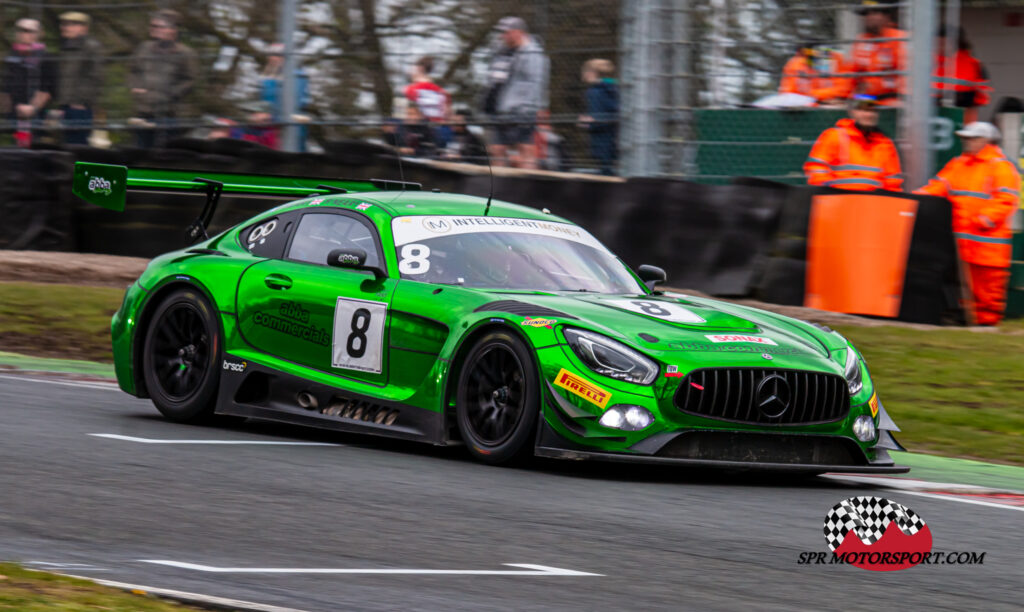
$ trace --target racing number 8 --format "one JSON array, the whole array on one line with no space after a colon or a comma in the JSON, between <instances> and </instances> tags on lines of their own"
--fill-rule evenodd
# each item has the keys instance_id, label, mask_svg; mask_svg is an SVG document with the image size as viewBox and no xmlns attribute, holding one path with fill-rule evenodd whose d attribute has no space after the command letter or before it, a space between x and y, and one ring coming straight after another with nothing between
<instances>
[{"instance_id":1,"label":"racing number 8","mask_svg":"<svg viewBox=\"0 0 1024 612\"><path fill-rule=\"evenodd\" d=\"M651 316L664 317L671 316L672 313L655 303L644 301L633 301L632 304L640 308L642 312Z\"/></svg>"},{"instance_id":2,"label":"racing number 8","mask_svg":"<svg viewBox=\"0 0 1024 612\"><path fill-rule=\"evenodd\" d=\"M429 271L430 267L430 263L429 259L431 252L428 246L421 244L407 244L402 247L401 252L401 260L399 264L399 269L400 273L410 275L416 275L423 274Z\"/></svg>"},{"instance_id":3,"label":"racing number 8","mask_svg":"<svg viewBox=\"0 0 1024 612\"><path fill-rule=\"evenodd\" d=\"M351 332L347 340L346 348L349 355L355 358L359 358L364 355L367 347L367 338L366 333L369 328L371 320L371 315L370 311L364 308L358 308L353 314L350 325ZM356 341L358 341L359 347L355 346Z\"/></svg>"}]
</instances>

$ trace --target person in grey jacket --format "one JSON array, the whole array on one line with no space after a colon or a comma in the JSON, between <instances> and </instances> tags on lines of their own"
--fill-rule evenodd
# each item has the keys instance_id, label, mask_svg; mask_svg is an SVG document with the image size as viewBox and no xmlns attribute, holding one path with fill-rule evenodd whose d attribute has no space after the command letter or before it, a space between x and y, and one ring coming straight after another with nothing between
<instances>
[{"instance_id":1,"label":"person in grey jacket","mask_svg":"<svg viewBox=\"0 0 1024 612\"><path fill-rule=\"evenodd\" d=\"M501 19L495 28L501 33L502 47L492 59L489 70L489 81L482 109L496 124L492 134L491 157L497 165L510 165L522 168L536 168L536 146L534 140L537 112L547 107L549 61L538 41L529 34L525 21L518 17L509 16Z\"/></svg>"},{"instance_id":2,"label":"person in grey jacket","mask_svg":"<svg viewBox=\"0 0 1024 612\"><path fill-rule=\"evenodd\" d=\"M60 15L61 45L57 92L57 106L66 129L63 140L69 144L87 145L94 114L103 84L103 61L100 44L89 35L90 17L84 13L72 11Z\"/></svg>"},{"instance_id":3,"label":"person in grey jacket","mask_svg":"<svg viewBox=\"0 0 1024 612\"><path fill-rule=\"evenodd\" d=\"M135 123L146 128L161 128L140 130L138 137L139 147L147 147L164 144L175 133L170 127L181 112L186 96L192 91L198 72L198 60L196 52L178 41L178 27L180 16L176 11L165 9L155 12L150 18L150 40L143 42L136 50L132 58L129 80L132 94L135 101Z\"/></svg>"}]
</instances>

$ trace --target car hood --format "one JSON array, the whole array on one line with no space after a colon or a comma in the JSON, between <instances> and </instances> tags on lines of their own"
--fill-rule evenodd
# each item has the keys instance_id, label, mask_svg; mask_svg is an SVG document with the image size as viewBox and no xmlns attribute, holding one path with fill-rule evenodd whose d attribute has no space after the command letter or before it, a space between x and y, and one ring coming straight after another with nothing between
<instances>
[{"instance_id":1,"label":"car hood","mask_svg":"<svg viewBox=\"0 0 1024 612\"><path fill-rule=\"evenodd\" d=\"M710 356L716 355L713 366L738 366L756 363L760 367L791 367L820 369L842 373L832 352L845 347L845 343L837 334L821 331L806 323L764 311L716 300L670 293L658 295L611 295L587 293L543 293L513 294L502 292L502 298L542 307L541 317L557 320L558 324L591 329L625 343L668 364L677 364L688 369L711 363ZM548 310L569 315L563 318L552 313L544 314Z\"/></svg>"}]
</instances>

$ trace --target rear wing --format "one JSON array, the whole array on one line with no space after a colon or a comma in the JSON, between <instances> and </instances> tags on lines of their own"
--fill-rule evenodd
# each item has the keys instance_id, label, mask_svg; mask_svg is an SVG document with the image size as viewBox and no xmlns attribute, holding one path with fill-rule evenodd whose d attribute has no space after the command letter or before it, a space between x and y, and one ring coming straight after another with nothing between
<instances>
[{"instance_id":1,"label":"rear wing","mask_svg":"<svg viewBox=\"0 0 1024 612\"><path fill-rule=\"evenodd\" d=\"M167 193L194 193L206 195L206 202L200 215L187 231L189 238L193 240L205 235L221 194L245 194L253 196L296 198L335 193L362 192L390 190L422 190L422 185L418 183L377 179L365 180L354 180L212 172L208 173L193 171L136 168L130 169L124 166L83 162L75 162L72 193L87 202L119 212L124 210L128 191Z\"/></svg>"}]
</instances>

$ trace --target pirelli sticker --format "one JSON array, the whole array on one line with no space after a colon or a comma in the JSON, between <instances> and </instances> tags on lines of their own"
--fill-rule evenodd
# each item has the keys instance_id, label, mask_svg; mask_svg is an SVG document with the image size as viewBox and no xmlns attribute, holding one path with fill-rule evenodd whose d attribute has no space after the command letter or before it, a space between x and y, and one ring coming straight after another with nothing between
<instances>
[{"instance_id":1,"label":"pirelli sticker","mask_svg":"<svg viewBox=\"0 0 1024 612\"><path fill-rule=\"evenodd\" d=\"M563 368L558 374L555 381L556 386L563 388L576 395L579 396L603 409L607 404L610 398L611 393L575 375Z\"/></svg>"},{"instance_id":2,"label":"pirelli sticker","mask_svg":"<svg viewBox=\"0 0 1024 612\"><path fill-rule=\"evenodd\" d=\"M877 417L879 410L879 402L877 397L877 393L873 393L872 397L870 398L869 403L871 414L873 418Z\"/></svg>"}]
</instances>

